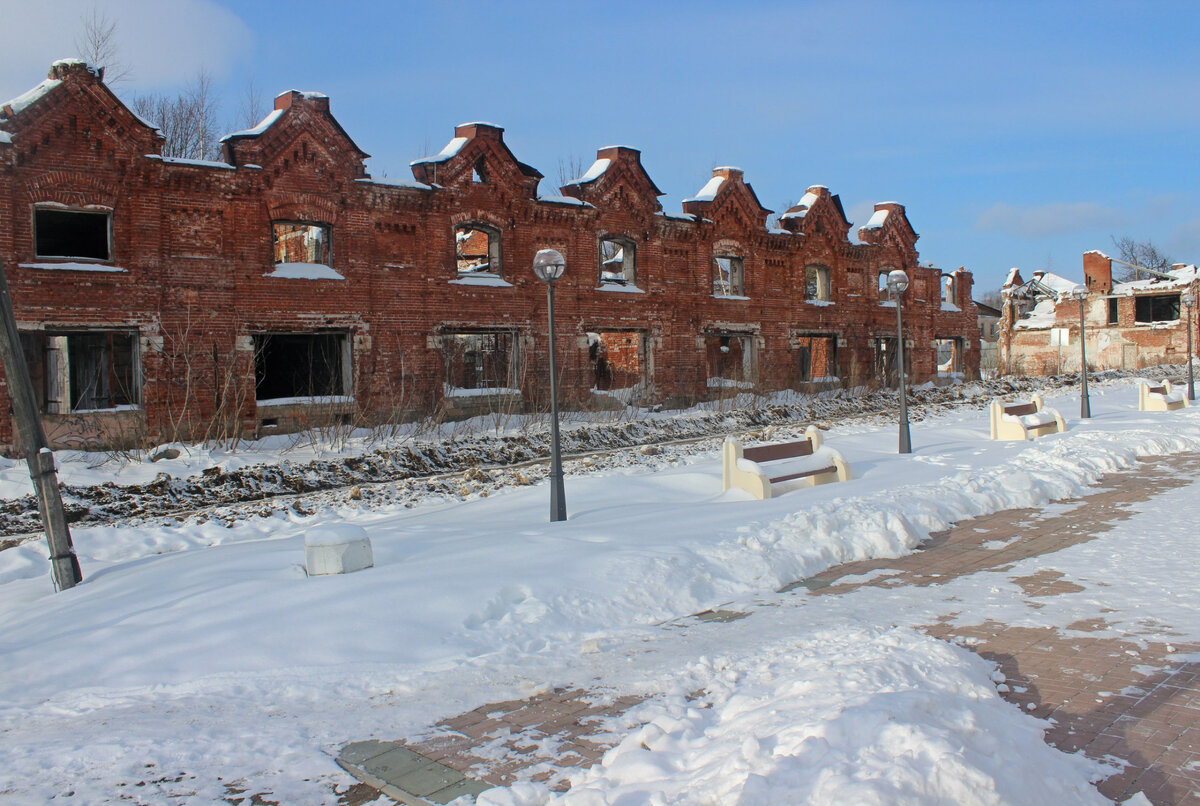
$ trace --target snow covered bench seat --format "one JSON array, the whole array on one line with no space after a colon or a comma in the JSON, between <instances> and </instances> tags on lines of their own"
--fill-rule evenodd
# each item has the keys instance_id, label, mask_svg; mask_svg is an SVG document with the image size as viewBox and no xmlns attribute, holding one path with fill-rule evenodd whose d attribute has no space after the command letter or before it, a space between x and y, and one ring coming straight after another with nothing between
<instances>
[{"instance_id":1,"label":"snow covered bench seat","mask_svg":"<svg viewBox=\"0 0 1200 806\"><path fill-rule=\"evenodd\" d=\"M1188 403L1182 391L1173 391L1170 382L1165 379L1159 385L1153 386L1146 382L1139 382L1139 398L1138 407L1140 411L1171 411L1187 407Z\"/></svg>"},{"instance_id":2,"label":"snow covered bench seat","mask_svg":"<svg viewBox=\"0 0 1200 806\"><path fill-rule=\"evenodd\" d=\"M1056 409L1044 407L1041 395L1033 394L1029 403L1005 403L995 399L991 405L991 440L1026 440L1049 434L1065 432L1066 424L1060 413Z\"/></svg>"},{"instance_id":3,"label":"snow covered bench seat","mask_svg":"<svg viewBox=\"0 0 1200 806\"><path fill-rule=\"evenodd\" d=\"M845 481L851 478L850 469L839 452L824 445L820 431L812 425L805 430L805 438L799 441L744 448L740 440L733 437L726 437L723 447L723 490L738 487L761 499L771 499L775 485L793 481L810 486L837 481Z\"/></svg>"}]
</instances>

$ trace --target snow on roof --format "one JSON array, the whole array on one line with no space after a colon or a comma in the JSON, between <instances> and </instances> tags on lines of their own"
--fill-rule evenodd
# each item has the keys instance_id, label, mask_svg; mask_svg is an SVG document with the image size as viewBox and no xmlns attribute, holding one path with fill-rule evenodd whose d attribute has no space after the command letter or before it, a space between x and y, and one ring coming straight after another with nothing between
<instances>
[{"instance_id":1,"label":"snow on roof","mask_svg":"<svg viewBox=\"0 0 1200 806\"><path fill-rule=\"evenodd\" d=\"M223 161L168 157L164 157L154 154L146 154L144 158L161 160L163 163L185 165L199 167L207 167L231 170L236 170L235 166Z\"/></svg>"},{"instance_id":2,"label":"snow on roof","mask_svg":"<svg viewBox=\"0 0 1200 806\"><path fill-rule=\"evenodd\" d=\"M862 229L877 229L882 228L890 212L890 209L876 209L867 223L863 225Z\"/></svg>"},{"instance_id":3,"label":"snow on roof","mask_svg":"<svg viewBox=\"0 0 1200 806\"><path fill-rule=\"evenodd\" d=\"M8 107L14 115L19 113L57 87L63 82L58 79L51 79L47 78L31 89L19 96L3 104L0 104L0 108Z\"/></svg>"},{"instance_id":4,"label":"snow on roof","mask_svg":"<svg viewBox=\"0 0 1200 806\"><path fill-rule=\"evenodd\" d=\"M1055 314L1056 300L1050 299L1043 299L1037 303L1029 313L1014 323L1014 329L1036 329L1052 327L1056 319Z\"/></svg>"},{"instance_id":5,"label":"snow on roof","mask_svg":"<svg viewBox=\"0 0 1200 806\"><path fill-rule=\"evenodd\" d=\"M815 193L809 191L802 197L800 201L791 211L787 212L780 216L781 220L786 219L800 219L805 217L807 213L820 197ZM821 189L825 186L813 186Z\"/></svg>"},{"instance_id":6,"label":"snow on roof","mask_svg":"<svg viewBox=\"0 0 1200 806\"><path fill-rule=\"evenodd\" d=\"M585 207L593 207L590 203L584 201L573 197L565 196L538 196L537 202L571 205Z\"/></svg>"},{"instance_id":7,"label":"snow on roof","mask_svg":"<svg viewBox=\"0 0 1200 806\"><path fill-rule=\"evenodd\" d=\"M1186 265L1173 268L1165 273L1171 275L1171 279L1157 277L1148 279L1117 283L1113 285L1112 294L1118 296L1127 296L1142 292L1177 289L1184 287L1200 279L1200 271L1196 265Z\"/></svg>"},{"instance_id":8,"label":"snow on roof","mask_svg":"<svg viewBox=\"0 0 1200 806\"><path fill-rule=\"evenodd\" d=\"M745 172L742 168L735 166L719 166L713 170L720 171L730 171Z\"/></svg>"},{"instance_id":9,"label":"snow on roof","mask_svg":"<svg viewBox=\"0 0 1200 806\"><path fill-rule=\"evenodd\" d=\"M487 126L495 128L504 128L497 124L487 121L481 121L473 121L460 124L458 125L463 126Z\"/></svg>"},{"instance_id":10,"label":"snow on roof","mask_svg":"<svg viewBox=\"0 0 1200 806\"><path fill-rule=\"evenodd\" d=\"M271 112L258 124L251 128L227 134L220 139L221 143L235 137L241 137L256 136L262 134L282 116L284 110L280 109L276 109Z\"/></svg>"},{"instance_id":11,"label":"snow on roof","mask_svg":"<svg viewBox=\"0 0 1200 806\"><path fill-rule=\"evenodd\" d=\"M1110 258L1107 254L1100 250L1089 250L1083 254L1095 254L1105 258Z\"/></svg>"},{"instance_id":12,"label":"snow on roof","mask_svg":"<svg viewBox=\"0 0 1200 806\"><path fill-rule=\"evenodd\" d=\"M1019 273L1019 267L1011 267L1008 273L1004 285L1007 286L1014 284Z\"/></svg>"},{"instance_id":13,"label":"snow on roof","mask_svg":"<svg viewBox=\"0 0 1200 806\"><path fill-rule=\"evenodd\" d=\"M582 184L594 181L600 177L610 166L612 161L608 158L602 158L596 160L586 172L581 176L569 182L568 184Z\"/></svg>"},{"instance_id":14,"label":"snow on roof","mask_svg":"<svg viewBox=\"0 0 1200 806\"><path fill-rule=\"evenodd\" d=\"M9 144L13 143L11 134L7 132L0 131L0 143Z\"/></svg>"},{"instance_id":15,"label":"snow on roof","mask_svg":"<svg viewBox=\"0 0 1200 806\"><path fill-rule=\"evenodd\" d=\"M432 190L432 186L428 184L423 183L413 180L385 178L365 178L354 180L359 183L370 184L404 188L424 190Z\"/></svg>"},{"instance_id":16,"label":"snow on roof","mask_svg":"<svg viewBox=\"0 0 1200 806\"><path fill-rule=\"evenodd\" d=\"M413 161L410 165L445 162L458 154L468 141L467 137L454 137L437 155L430 155Z\"/></svg>"},{"instance_id":17,"label":"snow on roof","mask_svg":"<svg viewBox=\"0 0 1200 806\"><path fill-rule=\"evenodd\" d=\"M1061 296L1068 294L1081 284L1074 281L1051 272L1040 272L1040 276L1035 277L1039 283Z\"/></svg>"},{"instance_id":18,"label":"snow on roof","mask_svg":"<svg viewBox=\"0 0 1200 806\"><path fill-rule=\"evenodd\" d=\"M656 215L665 218L674 220L687 221L691 222L697 220L696 217L690 214L679 212L675 213L663 211L655 214Z\"/></svg>"},{"instance_id":19,"label":"snow on roof","mask_svg":"<svg viewBox=\"0 0 1200 806\"><path fill-rule=\"evenodd\" d=\"M84 66L94 75L99 76L100 69L94 65L89 63L82 59L74 57L59 59L51 63L51 67L66 66Z\"/></svg>"},{"instance_id":20,"label":"snow on roof","mask_svg":"<svg viewBox=\"0 0 1200 806\"><path fill-rule=\"evenodd\" d=\"M700 201L709 202L713 201L718 191L724 182L726 178L722 176L713 176L697 194L695 197L682 200L686 202Z\"/></svg>"}]
</instances>

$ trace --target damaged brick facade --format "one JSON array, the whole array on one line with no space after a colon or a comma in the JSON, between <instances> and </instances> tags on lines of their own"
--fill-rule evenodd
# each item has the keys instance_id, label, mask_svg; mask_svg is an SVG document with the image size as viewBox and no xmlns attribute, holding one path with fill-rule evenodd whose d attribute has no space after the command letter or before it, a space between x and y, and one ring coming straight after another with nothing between
<instances>
[{"instance_id":1,"label":"damaged brick facade","mask_svg":"<svg viewBox=\"0 0 1200 806\"><path fill-rule=\"evenodd\" d=\"M1163 364L1178 364L1187 361L1189 313L1181 298L1185 293L1200 294L1200 273L1195 265L1175 265L1161 276L1125 282L1114 281L1113 260L1101 251L1089 251L1083 255L1083 285L1089 293L1083 304L1088 369L1137 369ZM1006 280L999 342L1001 374L1045 375L1080 371L1080 301L1055 294L1076 285L1073 281L1045 272L1033 272L1027 281L1015 268ZM1195 309L1191 313L1193 350L1200 348Z\"/></svg>"},{"instance_id":2,"label":"damaged brick facade","mask_svg":"<svg viewBox=\"0 0 1200 806\"><path fill-rule=\"evenodd\" d=\"M136 116L104 85L102 71L68 59L54 64L47 81L0 109L0 252L52 444L94 446L263 433L331 421L379 423L438 411L454 416L506 405L525 411L546 405L546 287L529 270L537 249L556 248L567 257L567 273L556 285L560 387L568 405L603 405L595 391L622 389L644 403L684 404L748 384L764 390L872 382L885 372L896 312L880 298L879 275L901 268L913 279L903 301L910 370L915 383L938 376L938 342L957 344L959 372L974 378L979 354L970 272L954 272L950 299L943 299L944 275L920 262L903 205L883 202L852 244L841 201L825 187L813 186L775 228L739 169L720 168L680 214L665 213L635 148L601 148L591 169L553 197L538 197L541 174L511 154L500 127L485 123L459 125L442 153L413 162L414 181L374 180L365 173L365 155L332 116L326 95L287 91L260 125L225 137L222 163L162 158L162 135ZM0 443L11 446L14 432L9 418L0 418Z\"/></svg>"}]
</instances>

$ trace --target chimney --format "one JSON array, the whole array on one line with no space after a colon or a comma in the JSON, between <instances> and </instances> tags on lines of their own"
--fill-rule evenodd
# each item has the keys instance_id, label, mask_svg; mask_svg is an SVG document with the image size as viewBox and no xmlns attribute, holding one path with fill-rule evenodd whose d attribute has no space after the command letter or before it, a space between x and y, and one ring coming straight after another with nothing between
<instances>
[{"instance_id":1,"label":"chimney","mask_svg":"<svg viewBox=\"0 0 1200 806\"><path fill-rule=\"evenodd\" d=\"M1113 284L1112 277L1112 261L1105 253L1095 250L1083 254L1083 267L1085 286L1091 294L1111 294Z\"/></svg>"}]
</instances>

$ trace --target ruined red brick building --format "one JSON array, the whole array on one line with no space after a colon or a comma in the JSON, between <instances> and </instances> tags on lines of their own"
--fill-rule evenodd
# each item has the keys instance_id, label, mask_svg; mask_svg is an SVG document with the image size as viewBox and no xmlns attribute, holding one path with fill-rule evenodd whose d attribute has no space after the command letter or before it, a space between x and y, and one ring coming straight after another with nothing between
<instances>
[{"instance_id":1,"label":"ruined red brick building","mask_svg":"<svg viewBox=\"0 0 1200 806\"><path fill-rule=\"evenodd\" d=\"M1192 329L1193 350L1200 348L1195 314L1186 307L1184 294L1200 295L1200 270L1194 265L1178 264L1153 276L1124 281L1114 280L1113 259L1096 249L1083 254L1083 286L1089 292L1082 306L1088 366L1092 369L1138 369L1157 365L1185 363L1188 353L1188 328ZM1000 341L1000 370L1006 374L1038 375L1079 371L1081 360L1080 337L1081 303L1068 295L1079 283L1049 272L1035 271L1026 281L1017 269L1012 269L1003 288L1005 298Z\"/></svg>"},{"instance_id":2,"label":"ruined red brick building","mask_svg":"<svg viewBox=\"0 0 1200 806\"><path fill-rule=\"evenodd\" d=\"M602 148L590 169L554 197L538 196L541 174L512 155L498 126L479 122L459 126L441 153L413 162L414 181L374 180L366 174L364 153L332 116L327 96L287 91L258 127L226 136L220 163L162 158L162 134L132 113L103 83L103 72L73 59L53 64L46 82L0 108L0 252L48 432L56 444L161 441L296 427L322 417L376 423L440 410L452 414L491 408L534 409L546 403L546 288L529 270L537 249L557 248L569 264L555 291L562 390L571 405L598 405L609 395L677 405L748 385L767 390L871 382L888 374L895 345L895 310L881 296L881 276L899 267L913 278L904 300L910 373L917 383L945 373L975 376L979 354L970 272L943 273L918 262L916 235L900 203L880 203L853 243L839 197L816 185L774 226L739 168L720 168L680 214L664 212L635 148ZM13 443L8 417L0 419L0 444Z\"/></svg>"}]
</instances>

